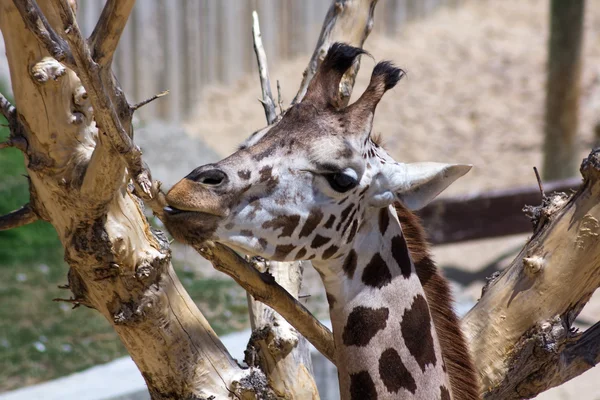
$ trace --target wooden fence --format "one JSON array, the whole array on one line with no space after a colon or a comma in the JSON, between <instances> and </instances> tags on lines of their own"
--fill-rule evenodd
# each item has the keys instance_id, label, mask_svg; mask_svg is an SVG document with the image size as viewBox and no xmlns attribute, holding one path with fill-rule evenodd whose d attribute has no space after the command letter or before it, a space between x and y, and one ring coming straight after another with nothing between
<instances>
[{"instance_id":1,"label":"wooden fence","mask_svg":"<svg viewBox=\"0 0 600 400\"><path fill-rule=\"evenodd\" d=\"M310 54L313 50L325 15L330 5L331 0L138 0L122 38L115 59L115 73L131 102L137 102L166 89L170 90L168 101L158 101L140 110L139 117L145 120L157 118L176 121L184 119L198 100L204 86L216 83L229 84L257 70L252 46L251 25L251 11L257 10L261 23L262 36L270 65L299 55ZM375 31L392 35L408 21L424 17L442 5L455 5L462 0L379 0L375 14ZM90 35L105 2L97 0L79 0L78 20L82 30L86 35Z\"/></svg>"}]
</instances>

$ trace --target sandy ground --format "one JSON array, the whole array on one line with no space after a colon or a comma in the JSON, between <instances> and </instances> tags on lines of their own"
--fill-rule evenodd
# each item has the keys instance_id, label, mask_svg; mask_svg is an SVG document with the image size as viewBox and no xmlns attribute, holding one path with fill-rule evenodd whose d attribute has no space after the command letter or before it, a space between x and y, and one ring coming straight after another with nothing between
<instances>
[{"instance_id":1,"label":"sandy ground","mask_svg":"<svg viewBox=\"0 0 600 400\"><path fill-rule=\"evenodd\" d=\"M473 172L453 185L447 193L452 194L534 183L533 166L541 166L542 125L544 96L547 31L547 0L473 2L456 9L441 11L426 20L409 25L394 37L370 37L365 47L376 60L390 59L406 70L408 75L381 103L376 114L374 132L382 133L388 150L399 161L424 161L467 162L475 165ZM193 118L188 121L186 129L193 136L199 137L221 155L228 155L247 135L265 124L262 109L257 100L260 90L257 77L252 76L231 87L215 87L207 91ZM508 255L498 266L506 266L527 237L517 236L498 240L489 240L435 248L435 257L447 275L459 283L461 299L468 304L479 297L482 284L495 268L491 266L500 255ZM588 152L593 142L593 127L600 118L600 47L595 44L600 32L600 3L588 1L585 28L584 62L579 145L582 159ZM546 400L600 400L600 369L596 368L571 382L537 397ZM308 59L308 55L297 60L271 66L271 79L281 81L284 102L292 99ZM316 273L308 271L304 292L312 296L306 302L317 314L325 314L324 301ZM583 329L600 318L600 299L597 295L585 309L579 321ZM366 86L374 61L364 56L355 92L358 96ZM196 256L185 250L184 257L191 260Z\"/></svg>"}]
</instances>

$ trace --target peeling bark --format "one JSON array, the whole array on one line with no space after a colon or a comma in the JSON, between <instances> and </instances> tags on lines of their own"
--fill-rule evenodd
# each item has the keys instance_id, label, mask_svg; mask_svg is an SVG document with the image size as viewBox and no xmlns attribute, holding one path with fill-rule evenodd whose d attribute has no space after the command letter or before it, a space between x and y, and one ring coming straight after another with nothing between
<instances>
[{"instance_id":1,"label":"peeling bark","mask_svg":"<svg viewBox=\"0 0 600 400\"><path fill-rule=\"evenodd\" d=\"M233 360L181 285L172 268L168 243L160 233L152 230L143 214L140 200L133 194L122 157L106 134L107 124L122 116L121 127L130 124L130 115L116 113L119 105L102 99L95 109L93 100L102 97L96 84L84 85L73 70L56 62L43 42L28 29L18 10L11 1L1 0L0 5L0 28L3 33L13 86L20 139L26 142L24 149L36 213L53 224L65 249L65 258L69 266L69 287L73 293L72 302L94 307L111 323L144 376L153 399L188 399L228 398L232 391L248 391L247 382L264 375L256 369L243 369ZM45 1L39 3L45 18L28 14L35 21L45 20L46 37L55 39L63 24L60 13L68 3ZM110 89L114 82L105 82L106 75L96 74L90 80L100 80L102 91ZM266 385L244 398L263 398L271 392ZM102 112L111 117L99 129L97 123L101 107L109 107ZM84 180L93 175L95 184L86 189ZM22 8L29 5L38 10L35 3L16 1ZM60 39L50 50L61 47L68 41ZM113 165L109 171L98 170L108 162Z\"/></svg>"},{"instance_id":2,"label":"peeling bark","mask_svg":"<svg viewBox=\"0 0 600 400\"><path fill-rule=\"evenodd\" d=\"M591 152L580 167L585 182L570 199L563 195L556 195L546 200L543 206L532 213L536 223L535 233L511 265L488 285L480 300L463 319L463 324L485 392L485 399L517 399L533 397L543 391L563 383L595 365L599 361L598 352L600 345L597 325L581 335L572 330L571 325L585 304L600 285L600 247L598 243L600 211L600 152Z\"/></svg>"}]
</instances>

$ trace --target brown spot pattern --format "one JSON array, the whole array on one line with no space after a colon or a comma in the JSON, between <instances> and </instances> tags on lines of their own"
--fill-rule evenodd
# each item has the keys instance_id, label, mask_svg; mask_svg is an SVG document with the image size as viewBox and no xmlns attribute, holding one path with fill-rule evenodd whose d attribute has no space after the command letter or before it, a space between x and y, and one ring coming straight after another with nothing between
<instances>
[{"instance_id":1,"label":"brown spot pattern","mask_svg":"<svg viewBox=\"0 0 600 400\"><path fill-rule=\"evenodd\" d=\"M275 251L274 258L277 260L283 260L297 247L289 243L289 245L280 245L276 246Z\"/></svg>"},{"instance_id":2,"label":"brown spot pattern","mask_svg":"<svg viewBox=\"0 0 600 400\"><path fill-rule=\"evenodd\" d=\"M355 374L350 374L350 400L377 400L377 395L375 385L368 371L362 371Z\"/></svg>"},{"instance_id":3,"label":"brown spot pattern","mask_svg":"<svg viewBox=\"0 0 600 400\"><path fill-rule=\"evenodd\" d=\"M335 222L336 217L333 213L332 215L330 215L328 219L324 225L324 228L329 229L332 227L334 222Z\"/></svg>"},{"instance_id":4,"label":"brown spot pattern","mask_svg":"<svg viewBox=\"0 0 600 400\"><path fill-rule=\"evenodd\" d=\"M323 218L323 214L321 210L314 208L310 212L308 217L299 234L299 238L305 237L310 235L316 228Z\"/></svg>"},{"instance_id":5,"label":"brown spot pattern","mask_svg":"<svg viewBox=\"0 0 600 400\"><path fill-rule=\"evenodd\" d=\"M274 150L275 150L273 146L271 146L258 153L253 155L252 158L257 161L260 161L265 158L273 154Z\"/></svg>"},{"instance_id":6,"label":"brown spot pattern","mask_svg":"<svg viewBox=\"0 0 600 400\"><path fill-rule=\"evenodd\" d=\"M260 178L259 180L260 182L264 182L272 178L272 166L264 166L259 172Z\"/></svg>"},{"instance_id":7,"label":"brown spot pattern","mask_svg":"<svg viewBox=\"0 0 600 400\"><path fill-rule=\"evenodd\" d=\"M315 249L324 245L330 241L331 239L332 238L325 237L318 234L317 234L313 240L311 244L311 248Z\"/></svg>"},{"instance_id":8,"label":"brown spot pattern","mask_svg":"<svg viewBox=\"0 0 600 400\"><path fill-rule=\"evenodd\" d=\"M298 252L295 257L296 260L302 259L306 254L307 252L305 248L303 246Z\"/></svg>"},{"instance_id":9,"label":"brown spot pattern","mask_svg":"<svg viewBox=\"0 0 600 400\"><path fill-rule=\"evenodd\" d=\"M385 329L389 315L389 309L384 307L376 309L362 306L357 306L350 313L346 322L342 336L344 345L349 346L353 345L362 347L366 346L375 335L381 330Z\"/></svg>"},{"instance_id":10,"label":"brown spot pattern","mask_svg":"<svg viewBox=\"0 0 600 400\"><path fill-rule=\"evenodd\" d=\"M281 234L277 237L290 237L293 233L296 228L299 224L300 220L300 215L281 215L276 217L269 221L264 222L262 225L263 228L276 230L282 228Z\"/></svg>"},{"instance_id":11,"label":"brown spot pattern","mask_svg":"<svg viewBox=\"0 0 600 400\"><path fill-rule=\"evenodd\" d=\"M362 278L363 283L367 285L372 287L381 288L385 286L391 282L392 276L389 270L388 266L379 253L375 253L372 258L363 271Z\"/></svg>"},{"instance_id":12,"label":"brown spot pattern","mask_svg":"<svg viewBox=\"0 0 600 400\"><path fill-rule=\"evenodd\" d=\"M346 258L343 265L343 269L346 275L349 279L353 279L353 276L357 266L357 254L355 250L351 249Z\"/></svg>"},{"instance_id":13,"label":"brown spot pattern","mask_svg":"<svg viewBox=\"0 0 600 400\"><path fill-rule=\"evenodd\" d=\"M237 174L241 179L246 180L250 179L251 175L251 171L246 169L244 170L239 170Z\"/></svg>"},{"instance_id":14,"label":"brown spot pattern","mask_svg":"<svg viewBox=\"0 0 600 400\"><path fill-rule=\"evenodd\" d=\"M260 176L260 180L258 180L262 183L266 183L267 189L270 191L274 189L277 184L279 183L279 178L275 176L273 176L272 171L272 166L264 166L259 172Z\"/></svg>"},{"instance_id":15,"label":"brown spot pattern","mask_svg":"<svg viewBox=\"0 0 600 400\"><path fill-rule=\"evenodd\" d=\"M339 249L337 246L333 245L332 245L324 251L322 258L325 260L326 260L332 257Z\"/></svg>"},{"instance_id":16,"label":"brown spot pattern","mask_svg":"<svg viewBox=\"0 0 600 400\"><path fill-rule=\"evenodd\" d=\"M416 382L410 372L406 367L397 351L393 348L387 348L382 354L379 360L379 373L382 381L390 393L396 393L401 389L405 389L414 394L417 388Z\"/></svg>"},{"instance_id":17,"label":"brown spot pattern","mask_svg":"<svg viewBox=\"0 0 600 400\"><path fill-rule=\"evenodd\" d=\"M250 230L241 230L240 233L240 235L246 237L250 237L254 236L252 231Z\"/></svg>"},{"instance_id":18,"label":"brown spot pattern","mask_svg":"<svg viewBox=\"0 0 600 400\"><path fill-rule=\"evenodd\" d=\"M352 204L350 204L342 211L340 216L340 220L336 228L336 232L340 230L342 225L354 207L354 205Z\"/></svg>"},{"instance_id":19,"label":"brown spot pattern","mask_svg":"<svg viewBox=\"0 0 600 400\"><path fill-rule=\"evenodd\" d=\"M448 283L440 274L430 257L424 230L416 216L398 202L395 206L412 259L415 265L416 272L423 286L430 308L432 319L437 332L444 361L447 365L451 392L456 399L467 400L480 400L479 381L459 321L453 309L453 301Z\"/></svg>"},{"instance_id":20,"label":"brown spot pattern","mask_svg":"<svg viewBox=\"0 0 600 400\"><path fill-rule=\"evenodd\" d=\"M394 259L398 265L401 270L402 275L406 278L409 278L411 274L411 261L406 242L401 236L395 236L391 242L392 249L392 254Z\"/></svg>"},{"instance_id":21,"label":"brown spot pattern","mask_svg":"<svg viewBox=\"0 0 600 400\"><path fill-rule=\"evenodd\" d=\"M400 323L401 327L402 337L406 346L421 368L424 373L426 364L433 364L435 367L436 358L433 338L431 332L431 319L428 305L424 297L420 294L415 297L411 306L405 310Z\"/></svg>"},{"instance_id":22,"label":"brown spot pattern","mask_svg":"<svg viewBox=\"0 0 600 400\"><path fill-rule=\"evenodd\" d=\"M388 207L385 207L380 210L379 215L379 228L382 235L384 235L388 227L390 219Z\"/></svg>"},{"instance_id":23,"label":"brown spot pattern","mask_svg":"<svg viewBox=\"0 0 600 400\"><path fill-rule=\"evenodd\" d=\"M358 220L354 220L351 228L350 233L348 237L347 242L348 244L352 242L353 241L358 229Z\"/></svg>"},{"instance_id":24,"label":"brown spot pattern","mask_svg":"<svg viewBox=\"0 0 600 400\"><path fill-rule=\"evenodd\" d=\"M267 246L267 240L263 238L259 238L258 241L259 244L263 250L265 250Z\"/></svg>"},{"instance_id":25,"label":"brown spot pattern","mask_svg":"<svg viewBox=\"0 0 600 400\"><path fill-rule=\"evenodd\" d=\"M354 220L354 218L358 210L358 208L357 208L353 210L348 219L342 231L341 236L343 237L345 234L347 230L350 225Z\"/></svg>"},{"instance_id":26,"label":"brown spot pattern","mask_svg":"<svg viewBox=\"0 0 600 400\"><path fill-rule=\"evenodd\" d=\"M450 394L448 389L444 386L440 386L441 398L441 400L451 400Z\"/></svg>"}]
</instances>

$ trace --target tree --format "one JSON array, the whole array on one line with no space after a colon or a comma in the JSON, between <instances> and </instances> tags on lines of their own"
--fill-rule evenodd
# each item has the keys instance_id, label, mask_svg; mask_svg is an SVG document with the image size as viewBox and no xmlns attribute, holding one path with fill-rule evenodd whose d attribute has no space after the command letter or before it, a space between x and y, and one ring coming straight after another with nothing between
<instances>
[{"instance_id":1,"label":"tree","mask_svg":"<svg viewBox=\"0 0 600 400\"><path fill-rule=\"evenodd\" d=\"M74 17L76 3L63 0L21 0L0 0L0 25L6 44L16 108L0 95L0 109L9 122L12 136L1 147L16 147L24 153L30 181L30 203L0 219L0 229L8 229L42 219L50 222L59 234L69 266L68 283L73 296L69 301L96 309L111 323L145 378L153 399L195 399L228 398L231 394L246 399L271 398L305 399L318 397L303 336L332 361L334 350L332 335L296 299L302 273L298 265L251 263L221 244L207 243L203 253L217 269L233 277L253 298L250 368L242 368L234 361L180 283L171 266L168 240L149 225L142 211L145 203L160 219L164 203L159 182L154 181L133 140L132 115L142 104L130 105L111 72L112 56L133 6L134 0L108 0L91 38L83 39ZM542 206L530 209L536 232L512 265L489 284L481 300L465 318L464 325L488 398L525 398L559 384L587 370L600 359L599 324L582 334L572 332L570 324L600 283L600 248L593 244L599 228L600 154L592 152L581 167L585 183L575 195L546 197ZM371 29L376 0L333 0L314 53L296 97L298 102L330 44L340 40L361 47ZM255 20L255 43L268 123L277 123L268 83L266 62ZM358 65L350 71L340 88L340 102L347 102Z\"/></svg>"}]
</instances>

